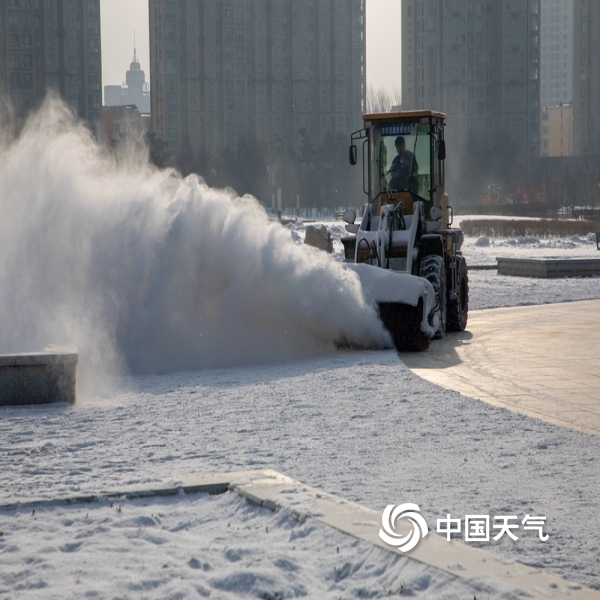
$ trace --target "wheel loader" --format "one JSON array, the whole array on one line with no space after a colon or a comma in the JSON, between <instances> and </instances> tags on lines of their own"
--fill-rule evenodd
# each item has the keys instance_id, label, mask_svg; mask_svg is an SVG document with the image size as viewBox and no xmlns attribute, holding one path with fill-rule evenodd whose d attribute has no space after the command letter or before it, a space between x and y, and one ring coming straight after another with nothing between
<instances>
[{"instance_id":1,"label":"wheel loader","mask_svg":"<svg viewBox=\"0 0 600 600\"><path fill-rule=\"evenodd\" d=\"M366 296L378 305L380 317L399 351L426 350L431 338L442 338L447 331L462 331L466 328L468 309L468 270L461 249L464 237L460 229L452 227L453 213L444 189L444 162L446 155L444 132L446 116L440 112L421 110L363 115L364 127L352 134L349 152L350 163L355 166L358 161L357 144L362 143L363 189L368 198L362 219L357 223L355 210L345 211L346 229L351 235L342 238L346 261L359 275Z\"/></svg>"}]
</instances>

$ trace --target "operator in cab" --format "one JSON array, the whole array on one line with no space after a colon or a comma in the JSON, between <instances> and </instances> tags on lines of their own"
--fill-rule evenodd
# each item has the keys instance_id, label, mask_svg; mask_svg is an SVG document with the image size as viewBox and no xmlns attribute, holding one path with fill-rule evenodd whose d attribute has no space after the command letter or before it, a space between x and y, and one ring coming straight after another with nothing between
<instances>
[{"instance_id":1,"label":"operator in cab","mask_svg":"<svg viewBox=\"0 0 600 600\"><path fill-rule=\"evenodd\" d=\"M389 188L393 190L415 190L417 187L417 182L418 166L416 158L412 152L406 149L406 144L404 136L398 136L395 140L395 144L397 155L394 159L388 174L391 176L389 182Z\"/></svg>"}]
</instances>

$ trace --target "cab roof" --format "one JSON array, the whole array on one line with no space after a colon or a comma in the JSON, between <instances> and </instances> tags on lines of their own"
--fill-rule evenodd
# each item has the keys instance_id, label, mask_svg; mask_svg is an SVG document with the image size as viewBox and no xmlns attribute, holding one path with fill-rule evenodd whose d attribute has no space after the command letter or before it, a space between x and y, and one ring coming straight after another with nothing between
<instances>
[{"instance_id":1,"label":"cab roof","mask_svg":"<svg viewBox=\"0 0 600 600\"><path fill-rule=\"evenodd\" d=\"M428 110L409 110L405 111L380 113L363 114L363 121L395 120L402 119L411 120L426 117L430 117L442 119L446 120L446 114L441 112Z\"/></svg>"}]
</instances>

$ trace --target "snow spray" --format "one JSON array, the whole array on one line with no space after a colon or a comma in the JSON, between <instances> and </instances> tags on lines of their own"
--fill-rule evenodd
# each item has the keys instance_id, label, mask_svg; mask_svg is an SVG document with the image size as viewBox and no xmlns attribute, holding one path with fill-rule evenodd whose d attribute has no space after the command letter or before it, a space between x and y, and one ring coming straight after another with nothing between
<instances>
[{"instance_id":1,"label":"snow spray","mask_svg":"<svg viewBox=\"0 0 600 600\"><path fill-rule=\"evenodd\" d=\"M358 277L316 249L294 244L287 229L269 219L259 202L250 196L239 197L231 190L210 189L198 175L182 179L174 170L159 170L147 163L145 148L131 148L119 159L98 144L62 102L52 99L31 116L18 137L0 141L0 352L33 351L50 344L75 344L79 350L78 380L92 392L111 375L125 372L160 372L291 360L331 351L340 339L366 346L389 346L390 341L373 308L365 303Z\"/></svg>"}]
</instances>

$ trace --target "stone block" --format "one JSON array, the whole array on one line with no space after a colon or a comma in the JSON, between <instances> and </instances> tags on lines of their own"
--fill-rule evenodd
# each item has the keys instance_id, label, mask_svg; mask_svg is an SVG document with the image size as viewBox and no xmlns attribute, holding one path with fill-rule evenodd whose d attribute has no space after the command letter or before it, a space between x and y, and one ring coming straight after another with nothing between
<instances>
[{"instance_id":1,"label":"stone block","mask_svg":"<svg viewBox=\"0 0 600 600\"><path fill-rule=\"evenodd\" d=\"M333 253L333 242L330 233L325 225L308 225L306 229L305 239L304 243L320 249L329 253Z\"/></svg>"},{"instance_id":2,"label":"stone block","mask_svg":"<svg viewBox=\"0 0 600 600\"><path fill-rule=\"evenodd\" d=\"M507 258L497 257L498 270L498 274L527 277L542 278L579 277L590 277L596 275L600 275L600 259L533 259Z\"/></svg>"},{"instance_id":3,"label":"stone block","mask_svg":"<svg viewBox=\"0 0 600 600\"><path fill-rule=\"evenodd\" d=\"M0 355L0 406L15 405L28 405L61 402L74 403L76 398L76 367L78 359L77 349L73 347L62 347L50 346L39 352Z\"/></svg>"}]
</instances>

